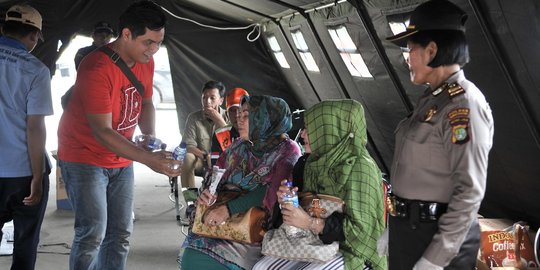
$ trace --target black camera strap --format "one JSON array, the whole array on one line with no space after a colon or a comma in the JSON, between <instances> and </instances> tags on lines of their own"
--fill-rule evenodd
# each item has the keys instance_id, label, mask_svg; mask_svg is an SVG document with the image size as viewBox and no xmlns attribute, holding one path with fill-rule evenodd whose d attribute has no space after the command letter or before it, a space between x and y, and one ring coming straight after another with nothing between
<instances>
[{"instance_id":1,"label":"black camera strap","mask_svg":"<svg viewBox=\"0 0 540 270\"><path fill-rule=\"evenodd\" d=\"M143 84L139 81L135 75L127 65L121 58L117 53L107 46L103 46L98 49L108 55L111 59L111 61L117 65L122 71L124 74L138 91L142 97L144 93L144 88Z\"/></svg>"}]
</instances>

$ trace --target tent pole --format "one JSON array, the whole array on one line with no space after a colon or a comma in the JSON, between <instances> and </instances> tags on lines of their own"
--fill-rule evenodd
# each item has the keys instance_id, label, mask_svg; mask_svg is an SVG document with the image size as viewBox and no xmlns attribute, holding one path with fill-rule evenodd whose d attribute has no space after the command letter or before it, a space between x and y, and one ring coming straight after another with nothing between
<instances>
[{"instance_id":1,"label":"tent pole","mask_svg":"<svg viewBox=\"0 0 540 270\"><path fill-rule=\"evenodd\" d=\"M357 5L356 6L357 11L367 31L368 35L378 54L384 66L387 71L389 76L397 91L408 113L412 112L414 108L401 82L386 53L381 41L377 35L375 29L368 13L362 0L356 0Z\"/></svg>"}]
</instances>

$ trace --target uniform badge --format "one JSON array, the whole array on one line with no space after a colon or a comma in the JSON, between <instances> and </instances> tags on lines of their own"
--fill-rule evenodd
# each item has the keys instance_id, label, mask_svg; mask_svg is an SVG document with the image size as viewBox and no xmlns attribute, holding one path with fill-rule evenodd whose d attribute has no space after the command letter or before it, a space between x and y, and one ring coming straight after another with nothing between
<instances>
[{"instance_id":1,"label":"uniform badge","mask_svg":"<svg viewBox=\"0 0 540 270\"><path fill-rule=\"evenodd\" d=\"M436 114L437 110L437 106L434 106L428 110L425 114L423 120L423 122L429 122L433 117Z\"/></svg>"},{"instance_id":2,"label":"uniform badge","mask_svg":"<svg viewBox=\"0 0 540 270\"><path fill-rule=\"evenodd\" d=\"M451 98L458 95L463 94L465 91L460 85L456 83L453 83L449 85L448 84L447 89L448 93Z\"/></svg>"},{"instance_id":3,"label":"uniform badge","mask_svg":"<svg viewBox=\"0 0 540 270\"><path fill-rule=\"evenodd\" d=\"M464 144L470 140L470 136L468 128L469 124L469 108L457 108L448 113L449 122L452 129L451 143L456 144Z\"/></svg>"},{"instance_id":4,"label":"uniform badge","mask_svg":"<svg viewBox=\"0 0 540 270\"><path fill-rule=\"evenodd\" d=\"M462 144L468 141L469 138L467 129L468 129L467 125L455 125L457 126L452 126L452 143L457 144Z\"/></svg>"},{"instance_id":5,"label":"uniform badge","mask_svg":"<svg viewBox=\"0 0 540 270\"><path fill-rule=\"evenodd\" d=\"M395 198L392 196L390 195L386 197L386 209L388 213L392 216L396 216L397 214L395 207Z\"/></svg>"},{"instance_id":6,"label":"uniform badge","mask_svg":"<svg viewBox=\"0 0 540 270\"><path fill-rule=\"evenodd\" d=\"M433 91L432 90L432 95L435 96L439 95L443 90L444 87L445 89L446 85L444 85L438 88Z\"/></svg>"}]
</instances>

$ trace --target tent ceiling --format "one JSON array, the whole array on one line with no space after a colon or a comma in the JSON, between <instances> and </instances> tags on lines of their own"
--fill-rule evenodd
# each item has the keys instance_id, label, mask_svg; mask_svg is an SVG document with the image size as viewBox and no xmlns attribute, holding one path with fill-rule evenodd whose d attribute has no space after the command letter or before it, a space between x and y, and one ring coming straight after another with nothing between
<instances>
[{"instance_id":1,"label":"tent ceiling","mask_svg":"<svg viewBox=\"0 0 540 270\"><path fill-rule=\"evenodd\" d=\"M257 22L268 19L273 20L279 20L281 17L289 15L295 12L312 9L323 5L335 3L337 1L331 0L245 0L207 0L205 1L191 0L182 1L182 5L191 6L199 10L203 10L210 14L214 14L217 18L222 18L235 23L242 24Z\"/></svg>"}]
</instances>

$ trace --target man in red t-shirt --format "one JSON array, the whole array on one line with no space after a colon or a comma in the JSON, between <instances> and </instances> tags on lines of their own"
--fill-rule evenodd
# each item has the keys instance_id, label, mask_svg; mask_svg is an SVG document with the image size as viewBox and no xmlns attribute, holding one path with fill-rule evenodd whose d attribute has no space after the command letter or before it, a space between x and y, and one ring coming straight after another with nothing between
<instances>
[{"instance_id":1,"label":"man in red t-shirt","mask_svg":"<svg viewBox=\"0 0 540 270\"><path fill-rule=\"evenodd\" d=\"M157 52L163 40L166 18L160 7L149 1L143 1L132 4L120 17L119 22L120 36L113 42L106 45L120 56L144 87L144 92L142 96L122 71L104 52L97 50L89 54L80 64L72 95L61 119L58 132L59 142L58 157L67 192L75 214L75 233L70 258L70 269L124 269L129 249L129 239L132 229L133 185L134 180L132 161L137 161L146 165L155 171L172 177L179 175L181 162L169 159L171 153L161 152L149 152L135 146L131 141L133 133L138 125L143 134L154 135L155 112L152 102L152 87L154 64L152 56Z\"/></svg>"}]
</instances>

